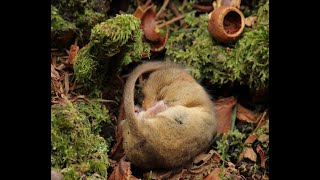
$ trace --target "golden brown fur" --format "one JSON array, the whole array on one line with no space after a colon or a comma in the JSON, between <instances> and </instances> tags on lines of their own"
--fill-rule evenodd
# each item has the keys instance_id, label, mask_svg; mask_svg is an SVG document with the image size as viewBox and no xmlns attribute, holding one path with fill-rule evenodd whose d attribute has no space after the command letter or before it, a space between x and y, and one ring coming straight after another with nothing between
<instances>
[{"instance_id":1,"label":"golden brown fur","mask_svg":"<svg viewBox=\"0 0 320 180\"><path fill-rule=\"evenodd\" d=\"M138 66L130 75L126 83L124 91L124 107L127 119L123 125L123 146L128 159L137 166L143 168L173 168L182 166L192 161L194 157L207 149L216 132L216 118L213 104L208 95L203 88L185 70L174 64L159 62L150 62ZM134 111L133 93L136 80L143 73L152 71L143 89L144 97L144 101L143 106L145 110L136 115ZM143 141L139 146L134 146Z\"/></svg>"}]
</instances>

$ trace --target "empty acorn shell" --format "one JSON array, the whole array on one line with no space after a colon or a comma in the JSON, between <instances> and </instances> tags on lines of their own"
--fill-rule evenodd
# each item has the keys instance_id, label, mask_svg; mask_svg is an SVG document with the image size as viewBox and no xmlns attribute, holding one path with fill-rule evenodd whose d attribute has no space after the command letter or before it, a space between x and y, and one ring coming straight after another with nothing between
<instances>
[{"instance_id":1,"label":"empty acorn shell","mask_svg":"<svg viewBox=\"0 0 320 180\"><path fill-rule=\"evenodd\" d=\"M234 7L230 6L220 6L209 14L208 30L213 37L217 40L223 43L231 43L236 41L240 36L243 31L245 25L244 21L245 19L243 13L238 9Z\"/></svg>"}]
</instances>

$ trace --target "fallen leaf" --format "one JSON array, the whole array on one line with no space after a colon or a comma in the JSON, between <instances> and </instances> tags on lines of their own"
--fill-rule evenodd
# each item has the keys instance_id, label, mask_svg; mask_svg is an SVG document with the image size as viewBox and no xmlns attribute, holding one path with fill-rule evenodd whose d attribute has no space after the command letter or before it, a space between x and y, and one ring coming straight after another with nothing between
<instances>
[{"instance_id":1,"label":"fallen leaf","mask_svg":"<svg viewBox=\"0 0 320 180\"><path fill-rule=\"evenodd\" d=\"M153 170L152 173L148 172L144 173L143 175L146 179L150 178L151 179L165 179L169 180L186 179L202 179L219 166L221 159L220 155L213 149L212 149L206 154L202 154L198 156L194 159L193 163L190 167L182 169L168 170Z\"/></svg>"},{"instance_id":2,"label":"fallen leaf","mask_svg":"<svg viewBox=\"0 0 320 180\"><path fill-rule=\"evenodd\" d=\"M246 158L247 158L253 161L254 162L256 162L257 155L256 154L252 148L253 147L244 147L243 153L243 157Z\"/></svg>"},{"instance_id":3,"label":"fallen leaf","mask_svg":"<svg viewBox=\"0 0 320 180\"><path fill-rule=\"evenodd\" d=\"M211 150L207 153L204 153L197 156L193 161L193 165L194 165L198 166L203 164L209 160L211 159L215 152L213 149Z\"/></svg>"},{"instance_id":4,"label":"fallen leaf","mask_svg":"<svg viewBox=\"0 0 320 180\"><path fill-rule=\"evenodd\" d=\"M266 168L265 165L265 157L264 152L259 143L256 148L256 150L259 154L260 155L261 167L265 169Z\"/></svg>"},{"instance_id":5,"label":"fallen leaf","mask_svg":"<svg viewBox=\"0 0 320 180\"><path fill-rule=\"evenodd\" d=\"M154 5L150 5L152 6L147 7L144 14L142 15L141 19L141 23L142 29L146 38L147 39L151 41L156 41L160 40L160 36L161 37L159 29L157 29L155 17L156 15L156 6Z\"/></svg>"},{"instance_id":6,"label":"fallen leaf","mask_svg":"<svg viewBox=\"0 0 320 180\"><path fill-rule=\"evenodd\" d=\"M109 177L108 180L137 180L139 179L133 176L132 177L131 167L131 163L124 160L124 158L122 158L117 165L113 170L113 171Z\"/></svg>"},{"instance_id":7,"label":"fallen leaf","mask_svg":"<svg viewBox=\"0 0 320 180\"><path fill-rule=\"evenodd\" d=\"M220 99L215 102L218 122L217 132L220 133L228 133L231 127L232 119L231 121L232 115L232 110L233 106L237 103L237 101L232 95L231 97L225 98Z\"/></svg>"},{"instance_id":8,"label":"fallen leaf","mask_svg":"<svg viewBox=\"0 0 320 180\"><path fill-rule=\"evenodd\" d=\"M60 77L59 73L55 70L54 66L51 64L51 78L57 79L61 78Z\"/></svg>"},{"instance_id":9,"label":"fallen leaf","mask_svg":"<svg viewBox=\"0 0 320 180\"><path fill-rule=\"evenodd\" d=\"M237 115L237 119L251 123L257 123L258 121L258 116L256 114L242 106L243 105L238 104Z\"/></svg>"},{"instance_id":10,"label":"fallen leaf","mask_svg":"<svg viewBox=\"0 0 320 180\"><path fill-rule=\"evenodd\" d=\"M220 179L219 175L221 171L221 168L215 168L209 175L204 178L204 180L220 180Z\"/></svg>"},{"instance_id":11,"label":"fallen leaf","mask_svg":"<svg viewBox=\"0 0 320 180\"><path fill-rule=\"evenodd\" d=\"M68 62L71 64L75 63L74 62L74 58L76 57L77 53L79 50L79 45L78 47L75 43L75 45L71 45L70 50L68 54L69 54L68 58Z\"/></svg>"},{"instance_id":12,"label":"fallen leaf","mask_svg":"<svg viewBox=\"0 0 320 180\"><path fill-rule=\"evenodd\" d=\"M254 133L253 133L249 135L245 142L245 144L251 144L259 137Z\"/></svg>"},{"instance_id":13,"label":"fallen leaf","mask_svg":"<svg viewBox=\"0 0 320 180\"><path fill-rule=\"evenodd\" d=\"M255 16L252 16L245 18L245 25L249 27L250 27L254 24L257 17Z\"/></svg>"},{"instance_id":14,"label":"fallen leaf","mask_svg":"<svg viewBox=\"0 0 320 180\"><path fill-rule=\"evenodd\" d=\"M270 141L269 140L269 135L265 134L263 134L259 136L258 140L263 143L264 142Z\"/></svg>"}]
</instances>

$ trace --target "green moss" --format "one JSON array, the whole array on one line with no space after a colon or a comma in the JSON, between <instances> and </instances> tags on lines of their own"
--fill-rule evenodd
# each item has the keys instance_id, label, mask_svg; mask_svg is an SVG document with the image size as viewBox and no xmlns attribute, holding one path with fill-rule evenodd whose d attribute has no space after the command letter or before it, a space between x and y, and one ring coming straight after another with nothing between
<instances>
[{"instance_id":1,"label":"green moss","mask_svg":"<svg viewBox=\"0 0 320 180\"><path fill-rule=\"evenodd\" d=\"M113 56L118 53L124 48L130 49L132 52L131 56L135 57L140 58L143 51L146 46L143 46L142 37L142 32L140 29L140 20L134 16L129 14L122 14L107 20L106 21L96 25L92 30L90 40L90 47L92 50L92 54L98 57L108 56L109 57Z\"/></svg>"},{"instance_id":2,"label":"green moss","mask_svg":"<svg viewBox=\"0 0 320 180\"><path fill-rule=\"evenodd\" d=\"M78 52L76 58L75 56L74 65L74 72L76 76L76 81L80 83L90 87L96 83L95 80L97 78L93 77L97 74L94 73L97 71L97 66L99 65L98 61L96 61L94 60L94 56L89 53L89 47L82 47Z\"/></svg>"},{"instance_id":3,"label":"green moss","mask_svg":"<svg viewBox=\"0 0 320 180\"><path fill-rule=\"evenodd\" d=\"M104 21L108 18L106 15L110 7L109 8L110 1L106 0L84 0L86 1L80 0L51 0L51 4L57 7L58 12L62 17L64 19L68 21L73 23L78 29L78 38L80 42L83 41L85 45L89 41L90 33L91 29L97 24Z\"/></svg>"},{"instance_id":4,"label":"green moss","mask_svg":"<svg viewBox=\"0 0 320 180\"><path fill-rule=\"evenodd\" d=\"M51 5L51 31L65 31L70 29L75 30L76 28L74 24L67 21L62 18L58 13L58 12L57 8Z\"/></svg>"},{"instance_id":5,"label":"green moss","mask_svg":"<svg viewBox=\"0 0 320 180\"><path fill-rule=\"evenodd\" d=\"M196 17L195 13L188 13L184 21L191 26L187 29L183 29L179 31L172 33L169 38L166 46L167 50L166 54L172 61L181 63L190 68L192 73L196 79L204 78L208 80L213 84L218 85L222 85L228 83L232 83L245 84L252 88L257 90L268 87L269 71L269 32L268 19L269 21L268 11L269 1L265 1L267 3L260 7L257 14L257 25L252 29L246 28L242 35L234 45L230 44L226 46L219 44L215 39L211 37L207 29L208 23L208 14L203 14L197 17Z\"/></svg>"},{"instance_id":6,"label":"green moss","mask_svg":"<svg viewBox=\"0 0 320 180\"><path fill-rule=\"evenodd\" d=\"M107 20L106 21L96 25L92 30L88 46L82 48L76 56L74 65L76 80L88 87L92 87L91 90L97 88L101 90L104 82L106 82L109 77L110 71L116 72L123 65L128 64L133 61L139 61L143 52L149 52L150 48L148 44L142 42L142 38L143 34L140 28L140 20L134 16L129 14L122 14Z\"/></svg>"},{"instance_id":7,"label":"green moss","mask_svg":"<svg viewBox=\"0 0 320 180\"><path fill-rule=\"evenodd\" d=\"M65 105L53 105L51 115L51 167L59 170L63 174L65 179L78 179L84 176L89 178L95 174L96 177L97 173L101 177L105 177L107 176L106 172L109 165L107 154L109 150L110 140L107 141L99 135L101 128L101 123L104 122L110 123L110 119L108 115L108 110L98 102L91 100L90 104L83 102L69 103Z\"/></svg>"},{"instance_id":8,"label":"green moss","mask_svg":"<svg viewBox=\"0 0 320 180\"><path fill-rule=\"evenodd\" d=\"M243 36L237 43L234 50L231 51L231 56L229 59L233 66L233 73L236 78L241 82L239 83L244 83L254 88L259 89L268 87L269 73L269 30L267 26L258 26L257 28L250 31L246 32Z\"/></svg>"}]
</instances>

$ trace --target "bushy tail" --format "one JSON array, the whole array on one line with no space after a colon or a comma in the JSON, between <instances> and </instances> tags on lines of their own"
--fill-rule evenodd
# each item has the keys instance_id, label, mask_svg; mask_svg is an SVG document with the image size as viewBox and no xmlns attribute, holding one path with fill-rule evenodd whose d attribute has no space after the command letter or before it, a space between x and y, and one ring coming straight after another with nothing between
<instances>
[{"instance_id":1,"label":"bushy tail","mask_svg":"<svg viewBox=\"0 0 320 180\"><path fill-rule=\"evenodd\" d=\"M133 71L129 76L125 84L123 98L124 96L124 107L126 118L132 131L138 134L139 134L139 131L137 125L137 120L134 109L134 95L135 83L141 74L165 68L174 67L176 67L176 65L168 62L160 62L154 61L156 62L150 62L144 63L136 67Z\"/></svg>"}]
</instances>

